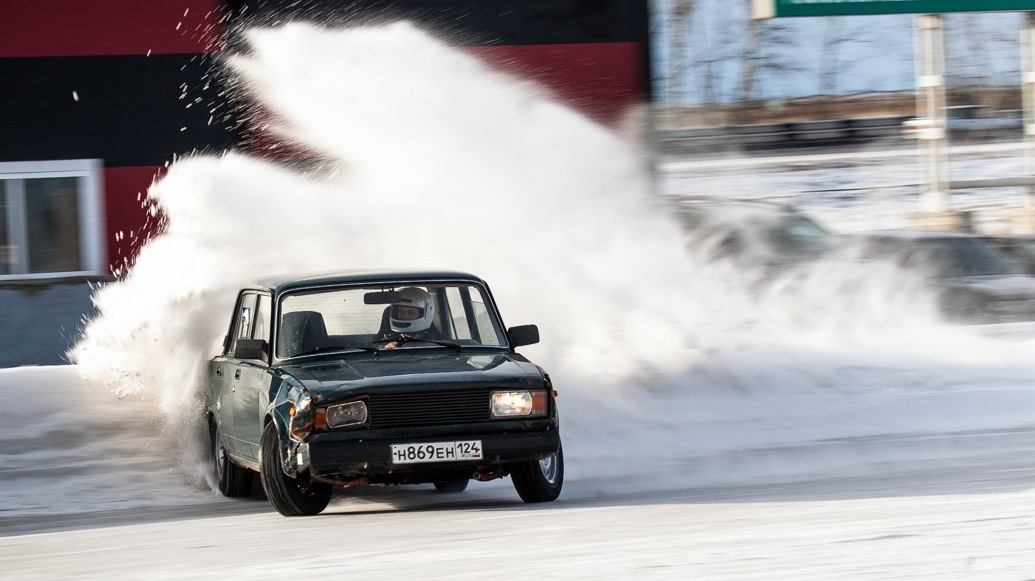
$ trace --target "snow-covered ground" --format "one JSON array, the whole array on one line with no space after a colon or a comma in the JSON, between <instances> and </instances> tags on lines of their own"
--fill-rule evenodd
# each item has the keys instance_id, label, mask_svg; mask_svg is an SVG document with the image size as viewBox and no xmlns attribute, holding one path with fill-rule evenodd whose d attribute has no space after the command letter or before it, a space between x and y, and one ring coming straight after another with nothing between
<instances>
[{"instance_id":1,"label":"snow-covered ground","mask_svg":"<svg viewBox=\"0 0 1035 581\"><path fill-rule=\"evenodd\" d=\"M278 115L286 135L323 153L333 171L304 174L240 155L180 160L150 193L169 217L168 232L145 247L130 275L95 295L100 312L73 353L76 365L0 369L0 570L5 578L210 579L330 575L470 579L501 575L518 579L1030 579L1035 576L1035 356L1035 329L953 327L938 321L924 293L895 274L860 265L819 264L793 287L759 297L740 285L736 274L694 261L678 228L657 203L636 152L609 133L406 26L333 34L299 27L256 35L252 54L233 63L244 84ZM508 324L539 323L544 341L521 351L550 371L560 392L567 475L562 499L548 505L523 506L507 481L474 484L461 495L437 495L428 487L360 490L337 498L323 516L301 519L280 518L261 497L231 501L213 494L198 421L200 372L221 341L235 286L266 271L414 265L469 269L490 281ZM882 227L916 203L914 158L859 156L854 159L685 161L665 166L660 195L705 194L792 198L837 231ZM975 161L968 173L1019 172L1018 146ZM985 190L983 204L1000 208L1014 203L1014 193Z\"/></svg>"},{"instance_id":2,"label":"snow-covered ground","mask_svg":"<svg viewBox=\"0 0 1035 581\"><path fill-rule=\"evenodd\" d=\"M797 205L833 231L843 233L881 229L909 228L909 215L921 211L920 192L926 190L926 158L918 147L908 147L900 137L876 141L857 150L826 152L816 149L765 156L747 155L739 157L671 159L660 162L661 193L668 196L708 195L777 201ZM944 178L956 182L1017 178L1029 175L1031 165L1020 142L976 144L949 144ZM1011 212L1035 202L1023 186L956 189L948 197L951 209L971 213L975 231L985 234L1012 233Z\"/></svg>"}]
</instances>

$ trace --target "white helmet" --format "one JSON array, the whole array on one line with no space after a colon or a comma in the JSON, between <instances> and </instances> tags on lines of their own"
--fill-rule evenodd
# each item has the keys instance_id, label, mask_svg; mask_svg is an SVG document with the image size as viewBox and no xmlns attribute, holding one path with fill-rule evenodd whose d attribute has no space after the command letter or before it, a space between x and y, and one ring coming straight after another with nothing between
<instances>
[{"instance_id":1,"label":"white helmet","mask_svg":"<svg viewBox=\"0 0 1035 581\"><path fill-rule=\"evenodd\" d=\"M428 293L420 288L408 287L398 291L402 300L391 305L390 309L390 326L393 331L404 333L413 333L427 330L431 326L435 313L434 302Z\"/></svg>"}]
</instances>

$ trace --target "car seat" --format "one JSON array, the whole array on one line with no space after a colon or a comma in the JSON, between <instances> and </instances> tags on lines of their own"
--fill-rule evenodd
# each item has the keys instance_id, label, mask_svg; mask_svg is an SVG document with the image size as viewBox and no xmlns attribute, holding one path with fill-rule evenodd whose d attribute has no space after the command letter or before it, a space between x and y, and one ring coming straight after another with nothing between
<instances>
[{"instance_id":1,"label":"car seat","mask_svg":"<svg viewBox=\"0 0 1035 581\"><path fill-rule=\"evenodd\" d=\"M277 344L279 357L292 357L296 355L312 352L328 344L328 337L326 327L321 313L313 311L298 311L283 314Z\"/></svg>"}]
</instances>

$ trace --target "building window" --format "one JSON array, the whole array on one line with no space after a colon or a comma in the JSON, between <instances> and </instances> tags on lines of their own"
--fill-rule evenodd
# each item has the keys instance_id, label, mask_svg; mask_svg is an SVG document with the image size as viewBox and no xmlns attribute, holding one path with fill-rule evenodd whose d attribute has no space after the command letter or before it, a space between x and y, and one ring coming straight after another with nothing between
<instances>
[{"instance_id":1,"label":"building window","mask_svg":"<svg viewBox=\"0 0 1035 581\"><path fill-rule=\"evenodd\" d=\"M72 160L68 161L19 162L0 163L0 281L100 275L104 272L104 247L102 235L102 215L100 203L100 183L101 165L98 160Z\"/></svg>"}]
</instances>

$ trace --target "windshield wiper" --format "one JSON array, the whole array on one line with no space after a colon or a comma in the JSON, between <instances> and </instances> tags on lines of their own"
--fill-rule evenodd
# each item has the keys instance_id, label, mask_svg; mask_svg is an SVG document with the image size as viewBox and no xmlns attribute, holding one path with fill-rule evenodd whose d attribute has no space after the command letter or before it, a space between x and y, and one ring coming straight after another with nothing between
<instances>
[{"instance_id":1,"label":"windshield wiper","mask_svg":"<svg viewBox=\"0 0 1035 581\"><path fill-rule=\"evenodd\" d=\"M392 350L406 343L417 342L429 343L442 346L454 348L459 352L462 344L452 341L431 339L418 337L411 335L401 333L395 335L387 336L373 341L374 344L385 344L384 350Z\"/></svg>"},{"instance_id":2,"label":"windshield wiper","mask_svg":"<svg viewBox=\"0 0 1035 581\"><path fill-rule=\"evenodd\" d=\"M291 357L295 357L311 355L328 352L341 352L356 351L375 352L379 350L375 347L355 346L339 346L331 345L329 346L323 346L303 352L295 354Z\"/></svg>"}]
</instances>

